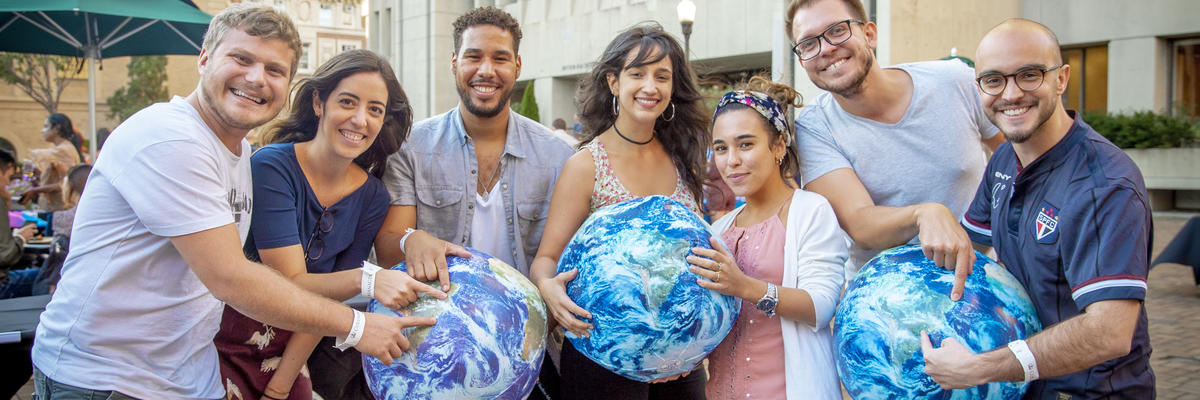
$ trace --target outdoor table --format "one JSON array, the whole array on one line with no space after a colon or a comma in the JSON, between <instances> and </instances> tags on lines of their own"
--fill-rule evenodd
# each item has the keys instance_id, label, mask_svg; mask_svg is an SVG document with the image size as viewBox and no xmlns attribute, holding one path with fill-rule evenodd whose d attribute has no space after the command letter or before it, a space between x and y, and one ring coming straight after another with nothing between
<instances>
[{"instance_id":1,"label":"outdoor table","mask_svg":"<svg viewBox=\"0 0 1200 400\"><path fill-rule=\"evenodd\" d=\"M39 295L0 300L0 344L7 343L15 343L33 340L35 330L39 322L40 315L50 300L51 295Z\"/></svg>"}]
</instances>

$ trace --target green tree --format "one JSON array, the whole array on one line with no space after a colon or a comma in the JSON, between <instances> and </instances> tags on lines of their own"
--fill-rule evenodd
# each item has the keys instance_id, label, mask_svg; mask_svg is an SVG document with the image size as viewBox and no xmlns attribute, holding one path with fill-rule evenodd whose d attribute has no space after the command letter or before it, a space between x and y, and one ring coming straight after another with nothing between
<instances>
[{"instance_id":1,"label":"green tree","mask_svg":"<svg viewBox=\"0 0 1200 400\"><path fill-rule=\"evenodd\" d=\"M166 63L166 57L161 55L153 56L133 56L128 66L128 73L129 81L128 85L117 90L107 101L110 108L109 117L122 121L138 111L154 103L168 100L168 89L166 85L167 76L165 71Z\"/></svg>"},{"instance_id":2,"label":"green tree","mask_svg":"<svg viewBox=\"0 0 1200 400\"><path fill-rule=\"evenodd\" d=\"M0 52L0 80L18 87L31 98L45 108L48 113L55 113L62 93L65 89L82 69L83 58L37 54Z\"/></svg>"},{"instance_id":3,"label":"green tree","mask_svg":"<svg viewBox=\"0 0 1200 400\"><path fill-rule=\"evenodd\" d=\"M534 84L531 80L526 86L524 90L521 102L514 104L514 107L518 113L535 121L540 121L540 117L538 107L534 93Z\"/></svg>"}]
</instances>

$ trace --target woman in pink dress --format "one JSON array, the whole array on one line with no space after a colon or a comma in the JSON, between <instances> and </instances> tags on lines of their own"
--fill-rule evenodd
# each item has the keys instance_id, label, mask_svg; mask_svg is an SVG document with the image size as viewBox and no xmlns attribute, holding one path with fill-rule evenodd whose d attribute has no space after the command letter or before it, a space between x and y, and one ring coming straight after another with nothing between
<instances>
[{"instance_id":1,"label":"woman in pink dress","mask_svg":"<svg viewBox=\"0 0 1200 400\"><path fill-rule=\"evenodd\" d=\"M579 319L591 316L567 296L564 286L577 275L577 270L555 275L557 263L565 246L587 217L598 208L630 199L653 195L670 196L698 214L705 150L709 142L707 127L708 120L695 79L680 45L657 24L642 24L620 33L608 46L586 81L580 95L580 116L584 129L581 150L571 157L562 168L551 199L549 215L538 253L531 264L530 277L537 285L554 320L575 335L586 336L593 326ZM644 399L653 398L676 399L703 398L704 373L685 374L657 382L643 383L622 377L590 361L565 341L559 366L563 381L563 399Z\"/></svg>"},{"instance_id":2,"label":"woman in pink dress","mask_svg":"<svg viewBox=\"0 0 1200 400\"><path fill-rule=\"evenodd\" d=\"M708 399L841 399L829 325L843 288L843 265L848 255L846 238L829 203L819 195L792 187L790 183L798 170L797 150L791 143L792 134L783 110L798 99L795 90L757 77L749 82L750 90L729 91L719 102L714 114L712 159L724 180L736 195L744 197L746 203L715 222L713 227L729 248L728 252L713 239L714 250L696 247L689 259L702 287L742 299L742 310L732 331L709 357L707 393Z\"/></svg>"}]
</instances>

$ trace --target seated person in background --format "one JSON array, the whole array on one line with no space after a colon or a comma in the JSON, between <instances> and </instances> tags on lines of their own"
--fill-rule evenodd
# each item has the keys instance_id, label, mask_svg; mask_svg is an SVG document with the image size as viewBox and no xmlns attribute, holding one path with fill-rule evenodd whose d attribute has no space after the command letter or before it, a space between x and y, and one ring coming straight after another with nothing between
<instances>
[{"instance_id":1,"label":"seated person in background","mask_svg":"<svg viewBox=\"0 0 1200 400\"><path fill-rule=\"evenodd\" d=\"M86 183L87 178L93 168L87 164L79 164L69 169L62 185L63 202L67 209L53 213L51 219L51 231L54 235L49 253L41 267L33 284L32 295L53 294L61 274L61 269L69 248L69 240L77 205Z\"/></svg>"},{"instance_id":2,"label":"seated person in background","mask_svg":"<svg viewBox=\"0 0 1200 400\"><path fill-rule=\"evenodd\" d=\"M4 224L3 231L0 235L0 270L6 271L17 264L20 260L23 253L23 249L27 241L31 239L34 233L34 225L27 225L17 229L12 229L8 224ZM6 151L0 150L0 177L8 178L17 172L16 162L13 154ZM11 197L5 195L0 203L2 207L3 215L7 215L10 208Z\"/></svg>"}]
</instances>

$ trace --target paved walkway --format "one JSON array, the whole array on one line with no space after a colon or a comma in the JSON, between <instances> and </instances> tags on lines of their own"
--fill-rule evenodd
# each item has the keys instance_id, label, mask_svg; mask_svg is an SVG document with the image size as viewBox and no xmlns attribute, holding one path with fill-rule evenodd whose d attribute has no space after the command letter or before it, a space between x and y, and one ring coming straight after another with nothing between
<instances>
[{"instance_id":1,"label":"paved walkway","mask_svg":"<svg viewBox=\"0 0 1200 400\"><path fill-rule=\"evenodd\" d=\"M1194 282L1190 268L1177 264L1161 264L1151 271L1148 282L1149 288L1146 304L1149 321L1150 339L1153 350L1151 363L1157 379L1158 399L1166 400L1183 399L1200 399L1200 288ZM1155 217L1155 241L1153 250L1155 257L1185 224L1188 219L1186 215L1170 214ZM32 391L31 381L13 399L30 399Z\"/></svg>"}]
</instances>

